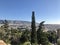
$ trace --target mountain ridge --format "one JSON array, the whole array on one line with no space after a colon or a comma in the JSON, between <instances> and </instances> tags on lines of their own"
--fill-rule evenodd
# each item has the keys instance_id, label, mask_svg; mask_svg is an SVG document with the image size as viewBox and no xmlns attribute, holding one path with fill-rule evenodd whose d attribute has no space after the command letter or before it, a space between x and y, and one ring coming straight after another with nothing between
<instances>
[{"instance_id":1,"label":"mountain ridge","mask_svg":"<svg viewBox=\"0 0 60 45\"><path fill-rule=\"evenodd\" d=\"M19 27L26 27L24 28L28 27L31 28L31 22L27 21L14 20L7 20L9 24L10 27L18 28ZM51 30L55 30L60 29L60 24L45 24L45 26L47 29L53 31ZM5 20L0 20L0 25L4 23L2 22ZM39 23L36 23L36 27L40 26L39 25Z\"/></svg>"}]
</instances>

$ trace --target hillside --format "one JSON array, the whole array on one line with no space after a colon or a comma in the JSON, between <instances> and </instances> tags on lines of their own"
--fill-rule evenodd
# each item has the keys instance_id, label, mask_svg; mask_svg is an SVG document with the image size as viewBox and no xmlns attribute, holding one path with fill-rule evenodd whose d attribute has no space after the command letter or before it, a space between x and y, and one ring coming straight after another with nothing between
<instances>
[{"instance_id":1,"label":"hillside","mask_svg":"<svg viewBox=\"0 0 60 45\"><path fill-rule=\"evenodd\" d=\"M30 30L31 24L32 23L28 21L24 21L14 20L8 20L8 21L10 28L14 27L12 28L24 27L24 28L28 27ZM60 24L45 24L45 28L47 28L47 29L52 31L53 30L59 29L60 28ZM0 20L0 27L2 25L4 20ZM40 23L36 23L37 28L38 26L38 24Z\"/></svg>"}]
</instances>

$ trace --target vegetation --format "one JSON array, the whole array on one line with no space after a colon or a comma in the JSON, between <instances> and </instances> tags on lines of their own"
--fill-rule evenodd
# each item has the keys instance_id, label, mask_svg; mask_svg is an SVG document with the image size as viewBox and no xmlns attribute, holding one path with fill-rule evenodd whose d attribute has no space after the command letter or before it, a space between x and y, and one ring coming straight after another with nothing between
<instances>
[{"instance_id":1,"label":"vegetation","mask_svg":"<svg viewBox=\"0 0 60 45\"><path fill-rule=\"evenodd\" d=\"M57 45L60 45L60 39L57 40Z\"/></svg>"},{"instance_id":2,"label":"vegetation","mask_svg":"<svg viewBox=\"0 0 60 45\"><path fill-rule=\"evenodd\" d=\"M51 43L57 43L57 36L55 31L51 32L47 32L50 33L48 35L48 39L50 42Z\"/></svg>"},{"instance_id":3,"label":"vegetation","mask_svg":"<svg viewBox=\"0 0 60 45\"><path fill-rule=\"evenodd\" d=\"M34 10L32 13L32 17L31 28L31 44L38 42L37 41L37 37L36 30L35 19Z\"/></svg>"},{"instance_id":4,"label":"vegetation","mask_svg":"<svg viewBox=\"0 0 60 45\"><path fill-rule=\"evenodd\" d=\"M60 42L60 38L58 41L57 38L56 32L52 31L54 32L44 32L44 22L46 21L42 21L39 25L38 29L36 29L35 19L34 10L32 13L32 17L31 28L31 32L28 28L24 28L26 29L22 31L22 30L18 28L16 29L12 29L14 28L9 29L9 25L7 20L5 20L3 26L0 27L0 40L4 40L7 44L16 45L31 45L29 44L34 45L41 45L39 44L46 45L51 45L53 43L58 43L56 44L60 45L59 40Z\"/></svg>"}]
</instances>

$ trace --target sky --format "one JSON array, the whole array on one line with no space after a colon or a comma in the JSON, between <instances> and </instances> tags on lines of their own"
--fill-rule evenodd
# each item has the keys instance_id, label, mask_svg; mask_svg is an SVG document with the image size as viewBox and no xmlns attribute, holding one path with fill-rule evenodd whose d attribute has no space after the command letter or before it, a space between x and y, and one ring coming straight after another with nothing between
<instances>
[{"instance_id":1,"label":"sky","mask_svg":"<svg viewBox=\"0 0 60 45\"><path fill-rule=\"evenodd\" d=\"M31 21L32 11L35 11L35 14L36 22L40 23L41 21L45 21L46 24L60 24L60 0L0 0L0 19L1 19L5 20L3 19L10 20L20 20L27 21Z\"/></svg>"}]
</instances>

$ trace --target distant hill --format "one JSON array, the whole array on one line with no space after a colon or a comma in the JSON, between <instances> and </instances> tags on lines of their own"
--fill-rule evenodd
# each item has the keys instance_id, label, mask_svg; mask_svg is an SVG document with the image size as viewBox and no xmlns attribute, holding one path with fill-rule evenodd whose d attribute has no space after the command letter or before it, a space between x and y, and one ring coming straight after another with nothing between
<instances>
[{"instance_id":1,"label":"distant hill","mask_svg":"<svg viewBox=\"0 0 60 45\"><path fill-rule=\"evenodd\" d=\"M13 28L24 27L24 28L28 27L30 30L31 26L31 22L27 21L23 21L15 20L7 20L9 24L10 27ZM45 24L45 28L48 28L46 29L53 31L51 30L56 30L60 28L60 24ZM5 20L0 20L0 25L4 23L2 22ZM38 27L39 23L36 23L36 27Z\"/></svg>"},{"instance_id":2,"label":"distant hill","mask_svg":"<svg viewBox=\"0 0 60 45\"><path fill-rule=\"evenodd\" d=\"M51 31L55 30L60 29L60 24L45 24L45 27L49 30Z\"/></svg>"}]
</instances>

